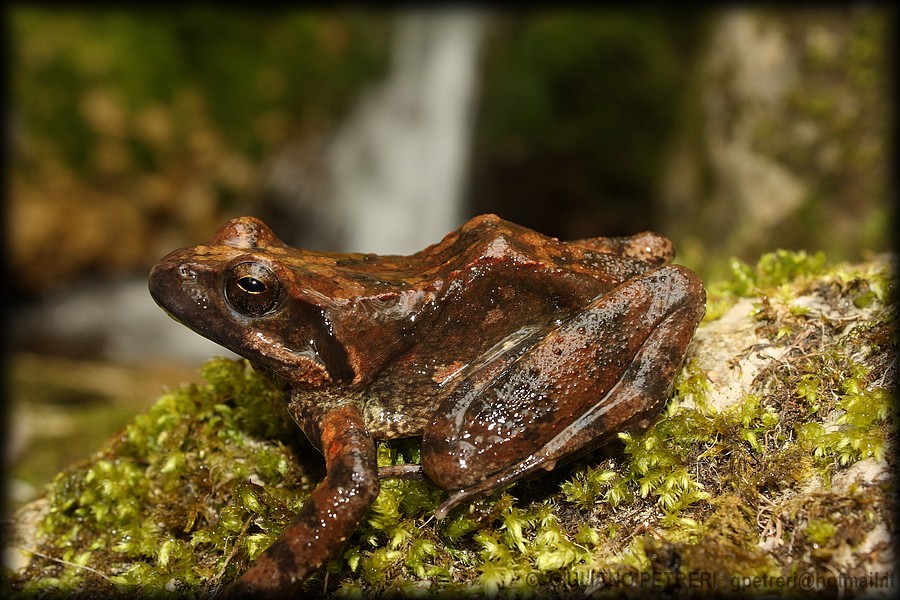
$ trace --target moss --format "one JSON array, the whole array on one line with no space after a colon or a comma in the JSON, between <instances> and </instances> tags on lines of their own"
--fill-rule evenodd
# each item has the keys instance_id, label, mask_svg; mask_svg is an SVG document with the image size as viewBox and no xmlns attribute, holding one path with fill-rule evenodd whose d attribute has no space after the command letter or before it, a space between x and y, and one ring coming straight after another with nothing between
<instances>
[{"instance_id":1,"label":"moss","mask_svg":"<svg viewBox=\"0 0 900 600\"><path fill-rule=\"evenodd\" d=\"M755 298L753 347L778 348L779 355L759 369L733 405L717 406L711 398L720 382L709 378L709 359L692 352L673 386L673 397L660 419L645 432L619 435L617 454L598 452L546 476L525 481L460 506L438 523L432 515L446 494L423 480L384 480L377 500L341 554L303 584L305 593L346 597L406 595L480 595L501 597L582 594L640 596L649 591L675 594L731 591L731 583L869 567L857 549L878 526L892 527L889 486L863 481L842 489L822 487L859 460L884 461L894 437L890 391L897 351L890 303L896 288L888 266L829 265L816 256L776 253L752 267L737 266L734 279L718 287ZM12 578L13 590L30 594L98 593L208 595L238 575L278 536L321 476L321 460L288 418L277 392L245 363L219 359L203 367L204 386L187 386L164 396L87 461L60 473L47 488L49 507L30 566ZM379 466L418 462L419 440L399 440L378 445ZM734 357L714 357L740 370L752 350L740 349ZM788 593L790 589L762 586L767 592ZM798 302L810 310L790 310Z\"/></svg>"},{"instance_id":2,"label":"moss","mask_svg":"<svg viewBox=\"0 0 900 600\"><path fill-rule=\"evenodd\" d=\"M808 540L817 546L826 545L834 536L838 529L837 525L828 520L821 519L809 521L805 533Z\"/></svg>"},{"instance_id":3,"label":"moss","mask_svg":"<svg viewBox=\"0 0 900 600\"><path fill-rule=\"evenodd\" d=\"M888 420L892 399L887 389L881 387L867 388L859 381L869 372L861 365L854 365L849 377L842 382L840 389L844 392L836 404L841 413L831 427L815 422L802 423L798 430L799 442L819 458L827 458L836 457L842 465L871 457L881 461L885 458Z\"/></svg>"},{"instance_id":4,"label":"moss","mask_svg":"<svg viewBox=\"0 0 900 600\"><path fill-rule=\"evenodd\" d=\"M775 290L789 283L796 285L826 272L833 267L829 265L824 254L820 252L810 253L803 251L778 250L761 256L756 265L751 265L732 257L729 264L730 272L728 276L708 287L708 308L705 320L713 320L722 316L737 298L755 297L759 295L761 290Z\"/></svg>"},{"instance_id":5,"label":"moss","mask_svg":"<svg viewBox=\"0 0 900 600\"><path fill-rule=\"evenodd\" d=\"M39 553L43 560L34 560L18 581L25 593L36 593L43 588L92 592L129 591L138 596L168 589L174 593L212 591L222 580L234 577L243 560L256 555L276 538L313 484L304 474L302 459L286 445L297 433L286 427L278 393L245 364L222 359L210 361L201 372L210 384L203 386L186 386L161 398L152 408L138 416L89 460L63 471L48 485L49 513L39 525ZM77 566L89 560L92 570ZM280 434L280 440L265 435Z\"/></svg>"}]
</instances>

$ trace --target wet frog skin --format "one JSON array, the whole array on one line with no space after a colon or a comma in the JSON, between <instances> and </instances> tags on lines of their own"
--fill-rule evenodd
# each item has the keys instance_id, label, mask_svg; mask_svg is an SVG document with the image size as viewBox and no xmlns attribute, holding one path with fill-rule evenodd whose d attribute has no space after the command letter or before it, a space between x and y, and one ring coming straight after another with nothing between
<instances>
[{"instance_id":1,"label":"wet frog skin","mask_svg":"<svg viewBox=\"0 0 900 600\"><path fill-rule=\"evenodd\" d=\"M670 241L653 233L562 242L488 214L472 219L438 243L408 257L316 252L286 246L258 219L243 216L226 222L208 243L171 252L156 264L149 277L150 294L174 319L250 360L281 383L292 417L326 458L326 475L286 531L231 587L229 593L283 593L338 553L380 490L374 441L411 436L422 436L420 472L450 494L437 512L438 519L463 500L495 490L529 474L590 450L622 431L644 429L659 414L689 342L705 311L705 293L699 278L683 266L666 264L675 256Z\"/></svg>"}]
</instances>

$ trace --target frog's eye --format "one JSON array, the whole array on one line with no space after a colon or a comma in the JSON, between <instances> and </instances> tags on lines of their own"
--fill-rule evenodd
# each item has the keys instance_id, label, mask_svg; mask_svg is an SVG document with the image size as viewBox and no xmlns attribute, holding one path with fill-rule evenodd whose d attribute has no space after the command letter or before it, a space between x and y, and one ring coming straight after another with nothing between
<instances>
[{"instance_id":1,"label":"frog's eye","mask_svg":"<svg viewBox=\"0 0 900 600\"><path fill-rule=\"evenodd\" d=\"M250 317L259 317L271 311L276 305L281 295L281 285L275 274L265 266L255 262L245 262L235 266L228 275L225 284L225 293L227 301L240 314Z\"/></svg>"}]
</instances>

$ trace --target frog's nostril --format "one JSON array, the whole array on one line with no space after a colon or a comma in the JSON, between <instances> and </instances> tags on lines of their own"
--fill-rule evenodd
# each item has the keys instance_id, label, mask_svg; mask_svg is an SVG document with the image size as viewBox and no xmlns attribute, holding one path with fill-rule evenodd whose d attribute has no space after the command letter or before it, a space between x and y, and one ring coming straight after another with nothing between
<instances>
[{"instance_id":1,"label":"frog's nostril","mask_svg":"<svg viewBox=\"0 0 900 600\"><path fill-rule=\"evenodd\" d=\"M185 263L178 266L178 273L181 279L188 281L192 281L197 279L197 274L196 270L192 268L190 264Z\"/></svg>"}]
</instances>

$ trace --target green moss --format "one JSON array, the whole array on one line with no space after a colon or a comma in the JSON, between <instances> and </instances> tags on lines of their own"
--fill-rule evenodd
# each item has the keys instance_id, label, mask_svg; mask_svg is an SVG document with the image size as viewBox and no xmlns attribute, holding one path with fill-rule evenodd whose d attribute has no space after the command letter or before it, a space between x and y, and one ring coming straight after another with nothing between
<instances>
[{"instance_id":1,"label":"green moss","mask_svg":"<svg viewBox=\"0 0 900 600\"><path fill-rule=\"evenodd\" d=\"M214 587L221 579L234 577L236 569L274 540L309 491L301 470L302 460L280 441L264 435L278 433L287 441L297 432L286 427L279 394L245 364L222 359L210 361L202 370L208 386L187 386L166 395L148 411L140 415L89 460L63 471L48 486L49 513L40 525L42 543L37 550L48 559L33 562L22 579L24 592L33 592L55 579L61 583L50 588L128 592L138 595L169 589L174 593ZM90 551L90 562L113 576L100 577L98 571L79 567ZM252 476L259 484L243 483Z\"/></svg>"},{"instance_id":2,"label":"green moss","mask_svg":"<svg viewBox=\"0 0 900 600\"><path fill-rule=\"evenodd\" d=\"M708 410L707 400L707 396L711 386L706 374L699 366L694 358L690 357L686 361L673 383L674 392L676 397L692 402L696 407L702 411Z\"/></svg>"},{"instance_id":3,"label":"green moss","mask_svg":"<svg viewBox=\"0 0 900 600\"><path fill-rule=\"evenodd\" d=\"M821 546L827 544L832 538L838 530L837 525L827 520L813 520L808 523L806 530L806 537L814 544Z\"/></svg>"},{"instance_id":4,"label":"green moss","mask_svg":"<svg viewBox=\"0 0 900 600\"><path fill-rule=\"evenodd\" d=\"M772 558L758 550L758 528L756 511L739 495L727 494L715 499L716 510L704 524L702 534L697 543L679 548L679 554L684 557L684 564L679 566L683 572L720 573L730 576L760 576L765 574L772 575L778 573L778 565Z\"/></svg>"},{"instance_id":5,"label":"green moss","mask_svg":"<svg viewBox=\"0 0 900 600\"><path fill-rule=\"evenodd\" d=\"M808 450L812 451L816 457L828 460L835 456L842 465L869 457L881 460L885 457L888 422L892 399L890 392L882 387L866 387L863 382L868 374L868 369L860 365L854 365L847 378L841 384L841 395L835 407L841 412L834 424L827 426L818 422L801 423L798 427L799 442Z\"/></svg>"},{"instance_id":6,"label":"green moss","mask_svg":"<svg viewBox=\"0 0 900 600\"><path fill-rule=\"evenodd\" d=\"M763 290L773 290L790 283L797 284L799 280L805 280L822 274L832 268L827 262L825 255L821 252L811 253L800 251L777 250L762 255L754 266L734 258L729 262L730 271L729 276L708 286L708 305L705 320L716 320L739 298L755 297Z\"/></svg>"}]
</instances>

